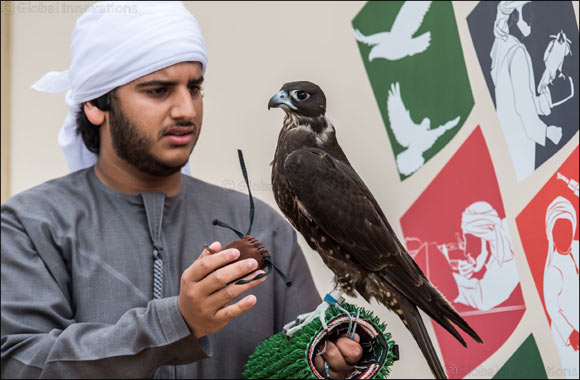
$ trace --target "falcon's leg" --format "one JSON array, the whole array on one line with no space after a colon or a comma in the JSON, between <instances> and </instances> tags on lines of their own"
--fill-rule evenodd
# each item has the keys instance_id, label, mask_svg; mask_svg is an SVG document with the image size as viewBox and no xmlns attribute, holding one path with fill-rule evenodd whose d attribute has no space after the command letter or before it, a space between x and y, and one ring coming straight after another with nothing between
<instances>
[{"instance_id":1,"label":"falcon's leg","mask_svg":"<svg viewBox=\"0 0 580 380\"><path fill-rule=\"evenodd\" d=\"M293 321L287 324L283 328L283 335L288 338L292 337L296 331L298 331L308 324L316 318L319 318L324 329L324 330L328 330L328 326L325 320L326 311L330 305L334 305L346 315L349 317L349 327L348 334L350 338L352 328L352 335L354 338L353 320L352 316L346 311L340 305L344 300L340 291L335 288L332 292L327 294L322 302L314 311L300 315ZM356 328L356 324L355 322L354 328Z\"/></svg>"}]
</instances>

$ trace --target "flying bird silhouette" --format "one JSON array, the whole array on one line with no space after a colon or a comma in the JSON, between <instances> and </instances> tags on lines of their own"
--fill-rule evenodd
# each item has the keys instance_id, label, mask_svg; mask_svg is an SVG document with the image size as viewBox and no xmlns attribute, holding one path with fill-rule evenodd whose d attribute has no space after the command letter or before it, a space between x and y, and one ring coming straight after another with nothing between
<instances>
[{"instance_id":1,"label":"flying bird silhouette","mask_svg":"<svg viewBox=\"0 0 580 380\"><path fill-rule=\"evenodd\" d=\"M407 149L397 155L396 162L400 173L404 175L409 175L421 167L424 163L423 153L428 149L432 147L436 140L446 132L456 126L460 120L459 116L436 128L430 129L431 124L429 118L424 118L420 124L415 124L412 119L409 111L402 100L399 83L397 82L392 84L388 93L387 104L387 108L390 125L397 142Z\"/></svg>"},{"instance_id":2,"label":"flying bird silhouette","mask_svg":"<svg viewBox=\"0 0 580 380\"><path fill-rule=\"evenodd\" d=\"M389 60L398 60L424 51L429 47L430 41L430 32L426 32L415 38L412 37L417 31L421 25L425 15L429 9L432 1L406 1L402 6L392 26L390 31L381 32L367 36L363 35L357 28L354 32L356 40L372 47L367 60L372 61L376 58L381 58Z\"/></svg>"},{"instance_id":3,"label":"flying bird silhouette","mask_svg":"<svg viewBox=\"0 0 580 380\"><path fill-rule=\"evenodd\" d=\"M446 374L438 358L418 309L422 309L465 346L465 341L452 324L456 325L478 342L483 342L476 333L437 289L431 284L400 242L376 200L352 166L338 143L334 127L326 114L326 99L322 90L314 83L303 81L284 84L279 92L269 100L268 108L277 107L285 110L285 117L279 136L274 159L272 163L272 182L275 199L280 209L296 229L303 235L310 247L318 252L325 264L334 274L335 287L354 298L356 292L369 302L373 298L397 314L416 340L434 375L438 378L445 378Z\"/></svg>"}]
</instances>

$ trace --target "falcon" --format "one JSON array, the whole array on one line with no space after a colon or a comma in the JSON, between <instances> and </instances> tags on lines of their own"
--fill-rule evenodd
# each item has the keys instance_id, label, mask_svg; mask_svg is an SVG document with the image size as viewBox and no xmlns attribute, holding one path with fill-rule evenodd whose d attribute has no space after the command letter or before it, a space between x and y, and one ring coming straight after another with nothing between
<instances>
[{"instance_id":1,"label":"falcon","mask_svg":"<svg viewBox=\"0 0 580 380\"><path fill-rule=\"evenodd\" d=\"M545 89L556 77L559 71L558 77L565 77L562 71L562 67L566 56L571 55L571 48L570 46L571 42L563 31L561 31L556 35L550 35L550 41L544 53L544 57L545 69L537 89L540 95Z\"/></svg>"},{"instance_id":2,"label":"falcon","mask_svg":"<svg viewBox=\"0 0 580 380\"><path fill-rule=\"evenodd\" d=\"M435 377L446 378L446 374L439 360L418 309L422 310L455 337L463 346L467 344L452 323L459 327L476 341L482 343L481 339L439 291L429 281L398 239L378 203L352 166L338 143L334 126L326 115L326 97L318 85L305 81L285 83L279 92L269 99L268 108L279 107L286 113L272 164L272 179L273 191L277 205L297 231L301 233L311 248L317 251L326 265L334 274L335 288L355 298L358 292L368 303L373 298L397 314L417 342Z\"/></svg>"}]
</instances>

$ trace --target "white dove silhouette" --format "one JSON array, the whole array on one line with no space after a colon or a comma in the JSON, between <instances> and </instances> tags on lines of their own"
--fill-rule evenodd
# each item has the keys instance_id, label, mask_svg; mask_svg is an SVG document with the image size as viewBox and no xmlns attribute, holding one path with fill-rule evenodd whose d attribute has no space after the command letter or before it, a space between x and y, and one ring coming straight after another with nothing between
<instances>
[{"instance_id":1,"label":"white dove silhouette","mask_svg":"<svg viewBox=\"0 0 580 380\"><path fill-rule=\"evenodd\" d=\"M365 36L356 28L354 32L357 40L367 45L373 46L368 56L369 62L376 58L383 58L389 60L398 60L425 51L428 47L430 43L430 32L425 33L413 39L412 36L419 28L423 21L424 17L431 5L431 1L406 1L402 6L392 26L390 31L387 31Z\"/></svg>"},{"instance_id":2,"label":"white dove silhouette","mask_svg":"<svg viewBox=\"0 0 580 380\"><path fill-rule=\"evenodd\" d=\"M436 128L430 129L430 119L425 117L420 124L415 124L411 118L409 110L407 110L402 100L399 83L392 84L388 94L387 105L390 125L397 141L401 146L408 148L397 155L396 162L400 173L404 175L409 175L421 167L424 163L423 153L428 149L433 146L437 139L450 129L456 126L460 120L459 116Z\"/></svg>"}]
</instances>

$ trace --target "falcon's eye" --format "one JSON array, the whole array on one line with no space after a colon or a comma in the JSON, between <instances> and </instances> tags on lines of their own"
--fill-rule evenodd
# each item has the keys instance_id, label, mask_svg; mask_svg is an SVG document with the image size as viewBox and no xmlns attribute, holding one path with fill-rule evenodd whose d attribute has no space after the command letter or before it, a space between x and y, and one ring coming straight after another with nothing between
<instances>
[{"instance_id":1,"label":"falcon's eye","mask_svg":"<svg viewBox=\"0 0 580 380\"><path fill-rule=\"evenodd\" d=\"M310 96L308 93L302 90L294 90L292 91L291 92L291 96L298 101L303 101L309 98Z\"/></svg>"}]
</instances>

